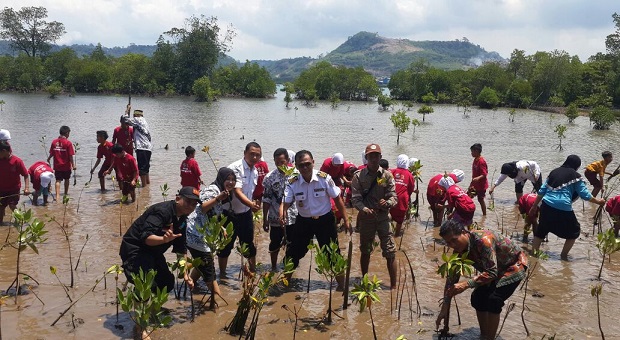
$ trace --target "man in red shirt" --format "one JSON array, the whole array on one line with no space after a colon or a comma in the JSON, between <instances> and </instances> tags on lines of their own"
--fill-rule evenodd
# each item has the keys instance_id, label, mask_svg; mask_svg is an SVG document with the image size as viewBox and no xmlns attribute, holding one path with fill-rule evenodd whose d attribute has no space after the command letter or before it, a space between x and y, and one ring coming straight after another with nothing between
<instances>
[{"instance_id":1,"label":"man in red shirt","mask_svg":"<svg viewBox=\"0 0 620 340\"><path fill-rule=\"evenodd\" d=\"M121 203L126 203L129 194L132 198L132 202L135 202L135 190L139 175L137 163L136 159L131 155L124 151L123 147L118 143L113 146L111 150L114 157L111 167L105 171L104 175L108 175L111 171L112 168L115 168L117 175L120 188L121 187L122 194Z\"/></svg>"},{"instance_id":2,"label":"man in red shirt","mask_svg":"<svg viewBox=\"0 0 620 340\"><path fill-rule=\"evenodd\" d=\"M121 125L115 128L113 133L112 140L112 144L120 144L127 153L133 156L134 146L133 134L134 135L133 127L128 125L127 121L125 116L121 116L120 123Z\"/></svg>"},{"instance_id":3,"label":"man in red shirt","mask_svg":"<svg viewBox=\"0 0 620 340\"><path fill-rule=\"evenodd\" d=\"M24 194L29 195L29 186L28 171L23 162L19 157L12 155L10 146L7 141L0 141L0 178L3 178L0 181L0 223L4 223L3 219L5 214L5 210L7 206L13 211L19 202L20 197L21 182L20 175L24 177L25 186L24 187Z\"/></svg>"},{"instance_id":4,"label":"man in red shirt","mask_svg":"<svg viewBox=\"0 0 620 340\"><path fill-rule=\"evenodd\" d=\"M104 159L103 164L98 172L98 176L100 183L101 192L105 192L105 177L104 173L111 166L113 157L111 150L114 144L108 141L107 142L108 135L107 131L100 130L96 132L97 136L97 141L99 144L97 150L97 160L90 172L92 175L98 166L102 159Z\"/></svg>"},{"instance_id":5,"label":"man in red shirt","mask_svg":"<svg viewBox=\"0 0 620 340\"><path fill-rule=\"evenodd\" d=\"M47 205L48 201L49 189L50 184L55 178L52 167L47 163L42 161L38 161L33 164L28 170L30 177L30 181L34 190L33 197L33 203L36 207L38 204L38 199L39 195L43 194L43 205Z\"/></svg>"},{"instance_id":6,"label":"man in red shirt","mask_svg":"<svg viewBox=\"0 0 620 340\"><path fill-rule=\"evenodd\" d=\"M200 190L200 184L202 183L201 176L202 174L198 164L195 158L195 153L196 151L193 147L189 146L185 148L186 159L182 161L180 168L181 183L182 187L189 186L196 188L198 190Z\"/></svg>"},{"instance_id":7,"label":"man in red shirt","mask_svg":"<svg viewBox=\"0 0 620 340\"><path fill-rule=\"evenodd\" d=\"M445 193L446 191L443 187L439 186L439 181L446 175L442 174L438 174L430 179L428 183L427 192L427 200L430 206L431 210L433 214L433 218L434 226L438 227L442 224L444 209L443 205L446 199ZM459 169L454 169L451 174L447 174L454 180L455 184L461 182L464 178L464 172Z\"/></svg>"},{"instance_id":8,"label":"man in red shirt","mask_svg":"<svg viewBox=\"0 0 620 340\"><path fill-rule=\"evenodd\" d=\"M488 188L488 182L487 178L488 174L488 168L486 160L481 156L482 148L481 144L475 143L470 148L471 154L474 159L472 165L472 180L468 191L470 195L470 197L477 196L479 202L481 207L482 213L485 217L486 213L485 193Z\"/></svg>"},{"instance_id":9,"label":"man in red shirt","mask_svg":"<svg viewBox=\"0 0 620 340\"><path fill-rule=\"evenodd\" d=\"M61 126L60 131L59 129L60 136L56 139L51 144L47 161L49 163L53 157L54 162L53 167L55 172L56 184L55 182L56 197L56 201L60 203L60 184L64 179L64 195L68 195L69 181L71 177L71 172L76 170L74 158L75 152L73 144L68 139L70 135L70 128L67 126Z\"/></svg>"},{"instance_id":10,"label":"man in red shirt","mask_svg":"<svg viewBox=\"0 0 620 340\"><path fill-rule=\"evenodd\" d=\"M406 214L409 209L411 195L415 190L415 180L408 168L409 158L406 154L402 154L397 157L396 166L398 167L390 170L394 177L395 185L395 189L398 199L398 203L393 207L389 211L392 218L396 223L396 226L394 234L396 236L402 236L401 233L402 226Z\"/></svg>"}]
</instances>

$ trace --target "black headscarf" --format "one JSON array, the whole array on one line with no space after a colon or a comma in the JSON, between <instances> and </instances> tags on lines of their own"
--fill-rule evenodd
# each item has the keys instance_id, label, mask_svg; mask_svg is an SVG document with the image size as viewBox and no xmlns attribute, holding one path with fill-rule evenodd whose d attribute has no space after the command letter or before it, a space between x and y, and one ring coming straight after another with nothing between
<instances>
[{"instance_id":1,"label":"black headscarf","mask_svg":"<svg viewBox=\"0 0 620 340\"><path fill-rule=\"evenodd\" d=\"M218 170L218 172L216 178L212 184L214 184L221 190L219 191L224 191L225 189L225 182L228 177L232 174L236 181L236 175L235 177L234 172L231 168L223 167Z\"/></svg>"},{"instance_id":2,"label":"black headscarf","mask_svg":"<svg viewBox=\"0 0 620 340\"><path fill-rule=\"evenodd\" d=\"M516 165L517 162L508 162L510 163L505 163L502 165L500 173L506 175L511 178L513 179L517 177L518 173L518 169Z\"/></svg>"},{"instance_id":3,"label":"black headscarf","mask_svg":"<svg viewBox=\"0 0 620 340\"><path fill-rule=\"evenodd\" d=\"M580 167L581 163L579 156L575 155L569 155L563 164L558 168L552 170L548 177L547 181L547 185L553 189L556 189L566 185L571 184L581 177L581 176L576 170Z\"/></svg>"}]
</instances>

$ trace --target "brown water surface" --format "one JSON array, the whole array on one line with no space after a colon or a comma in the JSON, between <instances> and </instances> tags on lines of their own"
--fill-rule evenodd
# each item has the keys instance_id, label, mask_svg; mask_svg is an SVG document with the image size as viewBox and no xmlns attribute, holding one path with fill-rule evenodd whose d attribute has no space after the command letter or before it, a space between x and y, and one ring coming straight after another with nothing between
<instances>
[{"instance_id":1,"label":"brown water surface","mask_svg":"<svg viewBox=\"0 0 620 340\"><path fill-rule=\"evenodd\" d=\"M183 146L191 145L199 150L207 144L219 167L241 158L245 143L255 140L262 145L265 158L272 168L271 153L279 146L294 150L307 149L313 152L317 165L335 152L342 152L347 160L360 164L362 151L368 142L380 143L384 157L394 165L398 154L404 153L422 160L424 182L437 173L456 168L466 170L466 185L471 177L470 144L481 142L492 175L504 162L522 159L538 160L545 175L572 153L580 155L584 164L599 159L603 150L616 151L620 136L617 125L608 131L592 131L585 116L568 125L562 152L554 148L558 141L553 130L557 124L566 124L565 117L526 110L519 110L513 123L509 123L507 110L485 111L474 109L467 119L455 106L437 106L425 123L401 137L401 145L396 145L396 135L389 120L390 112L378 112L376 103L342 103L334 111L326 103L312 109L295 102L287 110L279 92L278 98L269 100L225 99L210 105L194 102L189 98L133 98L134 108L143 109L152 130L154 146L150 187L138 190L138 203L119 207L119 191L99 192L96 177L88 188L83 186L89 179L88 169L96 154L95 130L105 129L111 134L126 104L125 97L85 96L63 97L53 100L41 95L1 94L6 103L0 115L0 127L11 130L14 153L25 161L27 166L46 157L45 151L61 125L69 125L72 130L70 139L81 146L77 154L78 184L71 188L66 218L74 260L88 237L75 277L75 288L70 290L73 299L87 293L55 327L49 326L68 305L68 299L48 267L55 266L63 283L68 284L70 276L68 245L55 223L48 223L48 240L40 246L38 255L29 250L23 252L21 271L38 280L39 285L30 283L45 305L41 304L32 293L18 297L17 306L12 298L5 299L1 315L2 334L6 339L130 338L132 325L127 313L120 313L119 322L123 329L116 329L114 277L107 277L107 290L101 282L92 294L87 292L108 267L118 263L119 227L124 232L146 206L163 200L159 186L167 182L171 187L169 199L179 187L179 165L184 157ZM544 335L578 339L599 337L595 299L589 294L601 260L591 233L591 218L596 208L591 204L578 202L574 205L584 233L571 252L572 262L559 261L562 241L553 236L542 248L550 253L550 259L540 263L529 286L525 316L532 338L540 339ZM292 316L280 306L301 306L298 339L354 338L373 338L369 312L359 313L356 304L343 312L341 295L334 292L334 304L340 317L331 325L316 325L327 308L328 284L312 269L310 293L306 294L309 259L302 260L289 289L277 289L261 313L258 338L293 338ZM434 338L434 322L444 282L435 271L444 247L435 241L438 232L428 226L429 213L424 204L419 221L411 221L401 245L412 261L422 315L410 314L409 297L405 294L399 316L386 285L379 293L382 302L372 306L379 339L394 339L402 334L411 339ZM240 295L238 273L241 258L233 253L228 270L230 279L221 281L223 295L231 305L220 304L218 312L202 312L193 323L189 322L189 298L177 302L171 293L167 307L171 308L174 321L172 327L152 333L155 339L231 338L222 329L232 318ZM476 211L475 219L480 225L514 235L516 242L523 226L514 203L513 183L507 180L495 192L496 209L484 217ZM604 267L601 306L602 326L608 338L620 338L620 327L617 322L620 259L616 253ZM475 314L469 303L470 290L458 297L462 324L458 325L454 312L449 329L460 338L473 339L479 335ZM521 339L527 337L520 316L523 291L517 291L508 302L518 305L507 318L500 336L505 339ZM15 275L16 252L6 246L0 253L0 287L7 288ZM37 217L47 220L50 215L62 220L64 205L55 203L45 207L32 207L28 198L22 198L26 209L33 208ZM262 271L268 268L268 235L256 227L256 237ZM205 153L197 152L197 158L204 173L203 180L210 183L215 178L215 169ZM388 278L384 260L376 252L369 271L385 282ZM351 274L353 283L359 279L359 235L353 234L354 258ZM349 236L340 234L341 250L346 254ZM398 260L404 269L406 265L403 253L398 253ZM5 238L9 228L1 226L0 237ZM414 109L407 114L421 120ZM37 140L46 135L45 148Z\"/></svg>"}]
</instances>

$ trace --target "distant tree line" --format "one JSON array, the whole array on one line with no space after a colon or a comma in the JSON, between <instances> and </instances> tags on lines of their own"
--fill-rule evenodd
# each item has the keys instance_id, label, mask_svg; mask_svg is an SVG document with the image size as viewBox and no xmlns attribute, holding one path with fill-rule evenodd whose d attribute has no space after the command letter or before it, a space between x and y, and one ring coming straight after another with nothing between
<instances>
[{"instance_id":1,"label":"distant tree line","mask_svg":"<svg viewBox=\"0 0 620 340\"><path fill-rule=\"evenodd\" d=\"M405 101L427 102L422 98L426 95L432 95L436 102L451 103L464 106L475 105L485 108L492 108L498 106L520 107L541 106L563 106L571 104L581 107L605 107L620 106L620 16L615 12L612 16L616 27L615 32L607 37L606 42L607 53L598 53L582 63L577 56L570 56L566 51L538 52L532 55L526 55L524 51L516 49L512 52L508 63L488 62L474 69L446 71L435 68L423 61L413 63L407 69L398 71L393 74L388 85L392 98Z\"/></svg>"},{"instance_id":2,"label":"distant tree line","mask_svg":"<svg viewBox=\"0 0 620 340\"><path fill-rule=\"evenodd\" d=\"M293 83L294 91L298 99L303 99L310 102L317 100L366 100L373 99L380 94L380 90L374 77L361 67L351 68L347 68L343 66L333 66L328 62L322 61L302 72L298 78Z\"/></svg>"},{"instance_id":3,"label":"distant tree line","mask_svg":"<svg viewBox=\"0 0 620 340\"><path fill-rule=\"evenodd\" d=\"M66 48L50 53L51 44L65 32L62 24L56 22L46 23L47 11L42 7L25 7L18 11L8 8L0 12L0 37L7 39L15 50L23 52L15 56L0 56L0 90L10 90L24 92L48 90L53 97L61 90L80 93L133 93L151 95L169 94L196 95L199 100L212 100L215 95L237 95L251 97L265 97L275 94L275 84L266 70L248 62L244 66L231 65L218 68L218 58L227 52L235 33L230 27L222 34L215 18L202 16L186 19L184 27L171 29L158 38L156 49L151 57L130 53L117 58L107 55L99 43L89 55L79 57L73 49ZM35 39L30 39L22 33L27 30L33 34ZM193 85L200 79L198 86Z\"/></svg>"}]
</instances>

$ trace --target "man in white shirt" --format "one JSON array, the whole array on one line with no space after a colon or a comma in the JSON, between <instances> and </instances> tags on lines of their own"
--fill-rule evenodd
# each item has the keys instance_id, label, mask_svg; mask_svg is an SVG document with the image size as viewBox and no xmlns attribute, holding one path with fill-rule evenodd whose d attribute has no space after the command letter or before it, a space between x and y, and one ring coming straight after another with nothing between
<instances>
[{"instance_id":1,"label":"man in white shirt","mask_svg":"<svg viewBox=\"0 0 620 340\"><path fill-rule=\"evenodd\" d=\"M255 257L257 252L254 243L254 236L253 213L257 211L261 208L260 203L252 201L251 198L257 183L258 174L254 165L259 161L262 156L261 146L255 142L251 142L246 145L243 158L227 166L234 171L237 181L235 185L234 194L232 202L233 215L231 219L234 227L233 239L218 255L218 262L221 276L226 276L227 261L235 242L236 238L239 237L239 242L247 245L248 249L248 253L243 255L248 259L249 269L251 272L255 272L256 261Z\"/></svg>"},{"instance_id":2,"label":"man in white shirt","mask_svg":"<svg viewBox=\"0 0 620 340\"><path fill-rule=\"evenodd\" d=\"M306 150L298 151L295 157L295 164L301 175L291 177L284 191L284 198L280 207L280 217L282 221L286 221L288 208L294 203L297 205L298 213L295 224L291 229L290 244L286 251L286 256L292 259L295 267L299 265L299 260L304 257L308 250L307 246L315 235L320 248L332 242L338 243L335 215L331 209L331 199L334 199L337 208L343 216L347 216L343 200L340 196L340 188L334 182L328 174L314 169L314 161L311 153ZM345 230L352 232L348 219L344 218L344 224ZM343 289L343 277L337 277L338 289Z\"/></svg>"}]
</instances>

